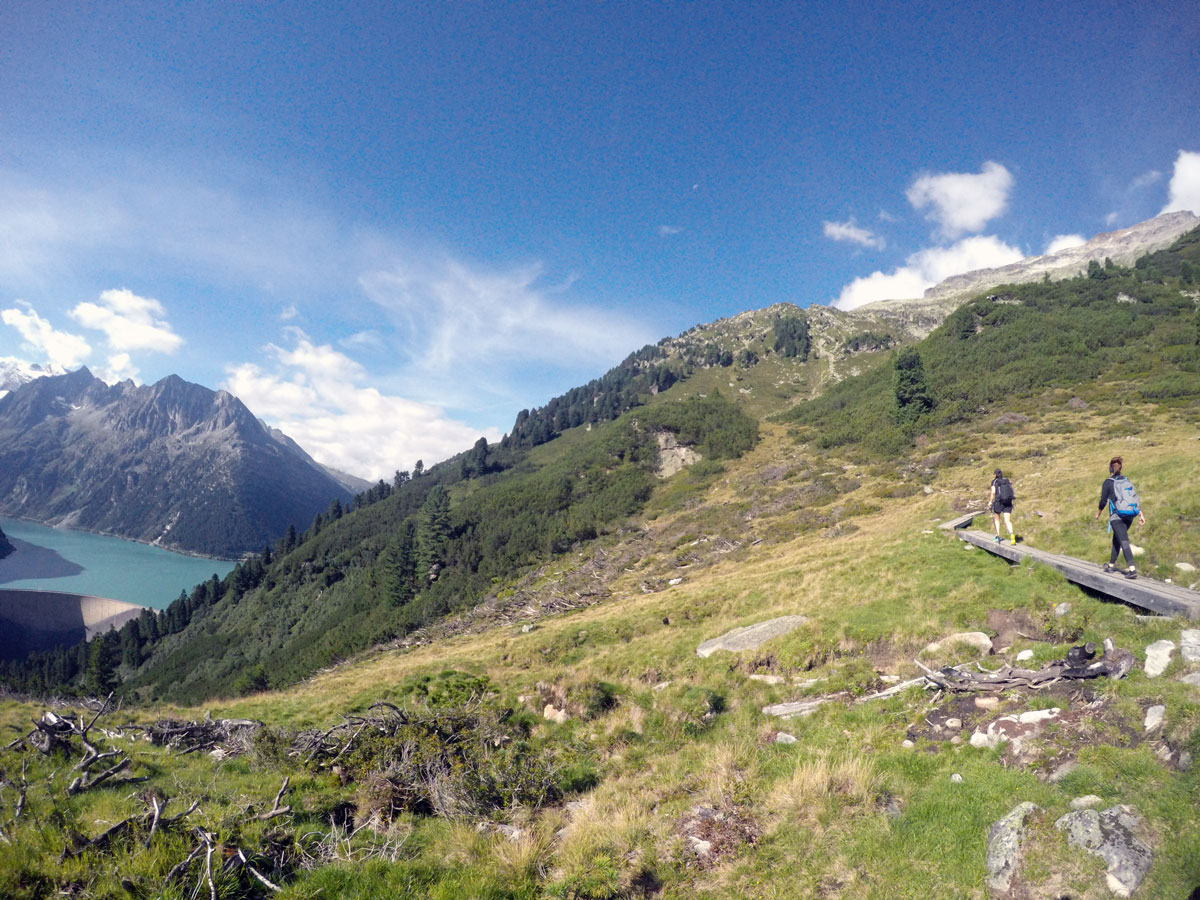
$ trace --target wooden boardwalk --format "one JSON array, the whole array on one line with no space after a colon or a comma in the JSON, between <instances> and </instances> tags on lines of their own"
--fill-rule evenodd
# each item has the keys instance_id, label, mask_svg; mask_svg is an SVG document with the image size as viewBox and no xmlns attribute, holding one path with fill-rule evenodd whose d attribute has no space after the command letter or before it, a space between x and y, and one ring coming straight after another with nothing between
<instances>
[{"instance_id":1,"label":"wooden boardwalk","mask_svg":"<svg viewBox=\"0 0 1200 900\"><path fill-rule=\"evenodd\" d=\"M1102 565L1040 550L1023 544L1011 545L1006 541L996 543L994 534L959 527L955 532L958 538L1015 563L1035 561L1045 564L1064 574L1072 582L1099 593L1163 615L1200 619L1200 592L1140 576L1134 580L1126 579L1119 573L1103 573Z\"/></svg>"}]
</instances>

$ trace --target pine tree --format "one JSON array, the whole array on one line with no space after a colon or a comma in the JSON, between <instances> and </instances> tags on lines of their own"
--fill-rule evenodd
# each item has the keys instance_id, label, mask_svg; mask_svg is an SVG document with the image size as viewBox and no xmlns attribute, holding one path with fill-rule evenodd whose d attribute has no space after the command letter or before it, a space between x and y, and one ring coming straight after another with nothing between
<instances>
[{"instance_id":1,"label":"pine tree","mask_svg":"<svg viewBox=\"0 0 1200 900\"><path fill-rule=\"evenodd\" d=\"M437 484L431 489L418 515L416 548L417 574L418 582L424 583L436 580L437 572L443 561L443 556L449 533L449 515L450 509L449 494L444 486Z\"/></svg>"},{"instance_id":2,"label":"pine tree","mask_svg":"<svg viewBox=\"0 0 1200 900\"><path fill-rule=\"evenodd\" d=\"M93 638L88 647L85 680L84 685L86 692L93 696L104 697L114 690L118 682L116 672L120 659L120 641L116 631L111 629Z\"/></svg>"},{"instance_id":3,"label":"pine tree","mask_svg":"<svg viewBox=\"0 0 1200 900\"><path fill-rule=\"evenodd\" d=\"M915 347L907 347L899 352L894 361L894 388L898 421L902 424L911 424L935 407L933 395L927 383L920 353Z\"/></svg>"}]
</instances>

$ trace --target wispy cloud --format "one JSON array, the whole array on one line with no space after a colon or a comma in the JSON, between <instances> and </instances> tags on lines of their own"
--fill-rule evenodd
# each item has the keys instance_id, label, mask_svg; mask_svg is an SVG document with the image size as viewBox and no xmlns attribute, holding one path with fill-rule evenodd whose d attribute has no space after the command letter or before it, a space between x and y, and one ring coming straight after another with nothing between
<instances>
[{"instance_id":1,"label":"wispy cloud","mask_svg":"<svg viewBox=\"0 0 1200 900\"><path fill-rule=\"evenodd\" d=\"M1186 210L1200 215L1200 152L1180 150L1176 159L1168 190L1168 200L1160 214L1173 211Z\"/></svg>"},{"instance_id":2,"label":"wispy cloud","mask_svg":"<svg viewBox=\"0 0 1200 900\"><path fill-rule=\"evenodd\" d=\"M664 237L676 235L681 233L685 230L679 226L664 224L660 224L657 228L657 232L659 235Z\"/></svg>"},{"instance_id":3,"label":"wispy cloud","mask_svg":"<svg viewBox=\"0 0 1200 900\"><path fill-rule=\"evenodd\" d=\"M849 310L868 303L886 299L908 299L921 297L924 291L949 277L978 269L1000 266L1022 259L1024 254L993 236L974 236L962 240L951 246L922 249L906 258L905 265L888 272L877 271L868 276L856 279L844 287L834 305L839 308Z\"/></svg>"},{"instance_id":4,"label":"wispy cloud","mask_svg":"<svg viewBox=\"0 0 1200 900\"><path fill-rule=\"evenodd\" d=\"M269 344L263 349L270 360L266 367L250 362L228 366L223 387L237 396L253 411L297 441L319 462L372 479L387 477L395 470L410 468L417 459L433 463L469 447L482 432L448 416L441 407L386 394L366 384L367 375L361 364L327 344L318 344L297 327L286 330L291 347ZM501 435L492 428L481 435L497 441Z\"/></svg>"},{"instance_id":5,"label":"wispy cloud","mask_svg":"<svg viewBox=\"0 0 1200 900\"><path fill-rule=\"evenodd\" d=\"M1163 178L1163 172L1156 170L1150 170L1135 177L1131 182L1129 186L1129 191L1138 191L1158 183Z\"/></svg>"},{"instance_id":6,"label":"wispy cloud","mask_svg":"<svg viewBox=\"0 0 1200 900\"><path fill-rule=\"evenodd\" d=\"M926 211L926 218L938 224L941 237L954 240L962 235L982 231L989 222L1004 213L1013 181L1011 173L1001 164L987 160L979 173L929 173L919 176L905 194L914 209Z\"/></svg>"},{"instance_id":7,"label":"wispy cloud","mask_svg":"<svg viewBox=\"0 0 1200 900\"><path fill-rule=\"evenodd\" d=\"M198 177L182 178L113 172L105 179L62 176L32 185L25 176L0 168L0 280L9 285L42 285L47 267L88 269L96 262L136 257L142 269L154 265L184 266L216 280L231 278L267 291L329 283L346 269L347 242L318 211L286 199L286 194L262 196L268 187L239 185L233 173L216 188Z\"/></svg>"},{"instance_id":8,"label":"wispy cloud","mask_svg":"<svg viewBox=\"0 0 1200 900\"><path fill-rule=\"evenodd\" d=\"M836 241L854 243L864 247L882 249L886 243L883 237L877 235L869 230L856 225L852 220L844 222L838 222L824 221L823 226L823 232L826 237Z\"/></svg>"},{"instance_id":9,"label":"wispy cloud","mask_svg":"<svg viewBox=\"0 0 1200 900\"><path fill-rule=\"evenodd\" d=\"M23 348L38 357L38 362L43 360L65 369L74 369L83 363L92 352L92 347L83 337L56 329L36 312L30 304L18 300L15 307L0 311L0 320L17 330L23 340Z\"/></svg>"},{"instance_id":10,"label":"wispy cloud","mask_svg":"<svg viewBox=\"0 0 1200 900\"><path fill-rule=\"evenodd\" d=\"M1063 250L1081 246L1088 241L1082 234L1062 234L1054 237L1049 241L1043 253L1049 255Z\"/></svg>"},{"instance_id":11,"label":"wispy cloud","mask_svg":"<svg viewBox=\"0 0 1200 900\"><path fill-rule=\"evenodd\" d=\"M173 330L165 318L165 310L159 300L137 296L126 288L102 291L98 303L81 302L71 310L71 316L84 327L104 332L109 347L117 351L150 351L170 354L178 350L184 342Z\"/></svg>"},{"instance_id":12,"label":"wispy cloud","mask_svg":"<svg viewBox=\"0 0 1200 900\"><path fill-rule=\"evenodd\" d=\"M651 339L644 325L612 310L596 308L551 297L541 285L542 269L538 264L494 271L445 256L441 260L397 265L365 274L360 281L367 295L388 314L396 331L392 339L398 351L408 354L407 382L433 390L432 397L461 397L464 388L477 393L499 390L517 369L535 367L600 370Z\"/></svg>"}]
</instances>

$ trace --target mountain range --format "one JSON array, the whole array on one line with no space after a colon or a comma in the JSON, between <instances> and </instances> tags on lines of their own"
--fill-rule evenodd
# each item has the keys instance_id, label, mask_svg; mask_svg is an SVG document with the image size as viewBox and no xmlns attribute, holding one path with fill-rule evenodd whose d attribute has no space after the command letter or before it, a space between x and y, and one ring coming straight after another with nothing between
<instances>
[{"instance_id":1,"label":"mountain range","mask_svg":"<svg viewBox=\"0 0 1200 900\"><path fill-rule=\"evenodd\" d=\"M266 428L235 396L169 376L150 386L127 381L110 386L84 368L68 374L40 377L17 387L0 400L0 511L5 515L125 537L181 551L228 558L255 551L284 534L289 525L303 526L335 500L346 501L353 493L285 437Z\"/></svg>"}]
</instances>

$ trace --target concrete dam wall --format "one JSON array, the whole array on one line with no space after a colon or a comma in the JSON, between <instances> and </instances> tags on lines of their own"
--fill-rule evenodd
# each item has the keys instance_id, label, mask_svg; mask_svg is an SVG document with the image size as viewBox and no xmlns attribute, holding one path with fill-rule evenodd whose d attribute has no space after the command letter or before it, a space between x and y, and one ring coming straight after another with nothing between
<instances>
[{"instance_id":1,"label":"concrete dam wall","mask_svg":"<svg viewBox=\"0 0 1200 900\"><path fill-rule=\"evenodd\" d=\"M28 653L81 642L138 616L144 608L131 603L105 598L61 592L0 588L0 659L21 659Z\"/></svg>"}]
</instances>

